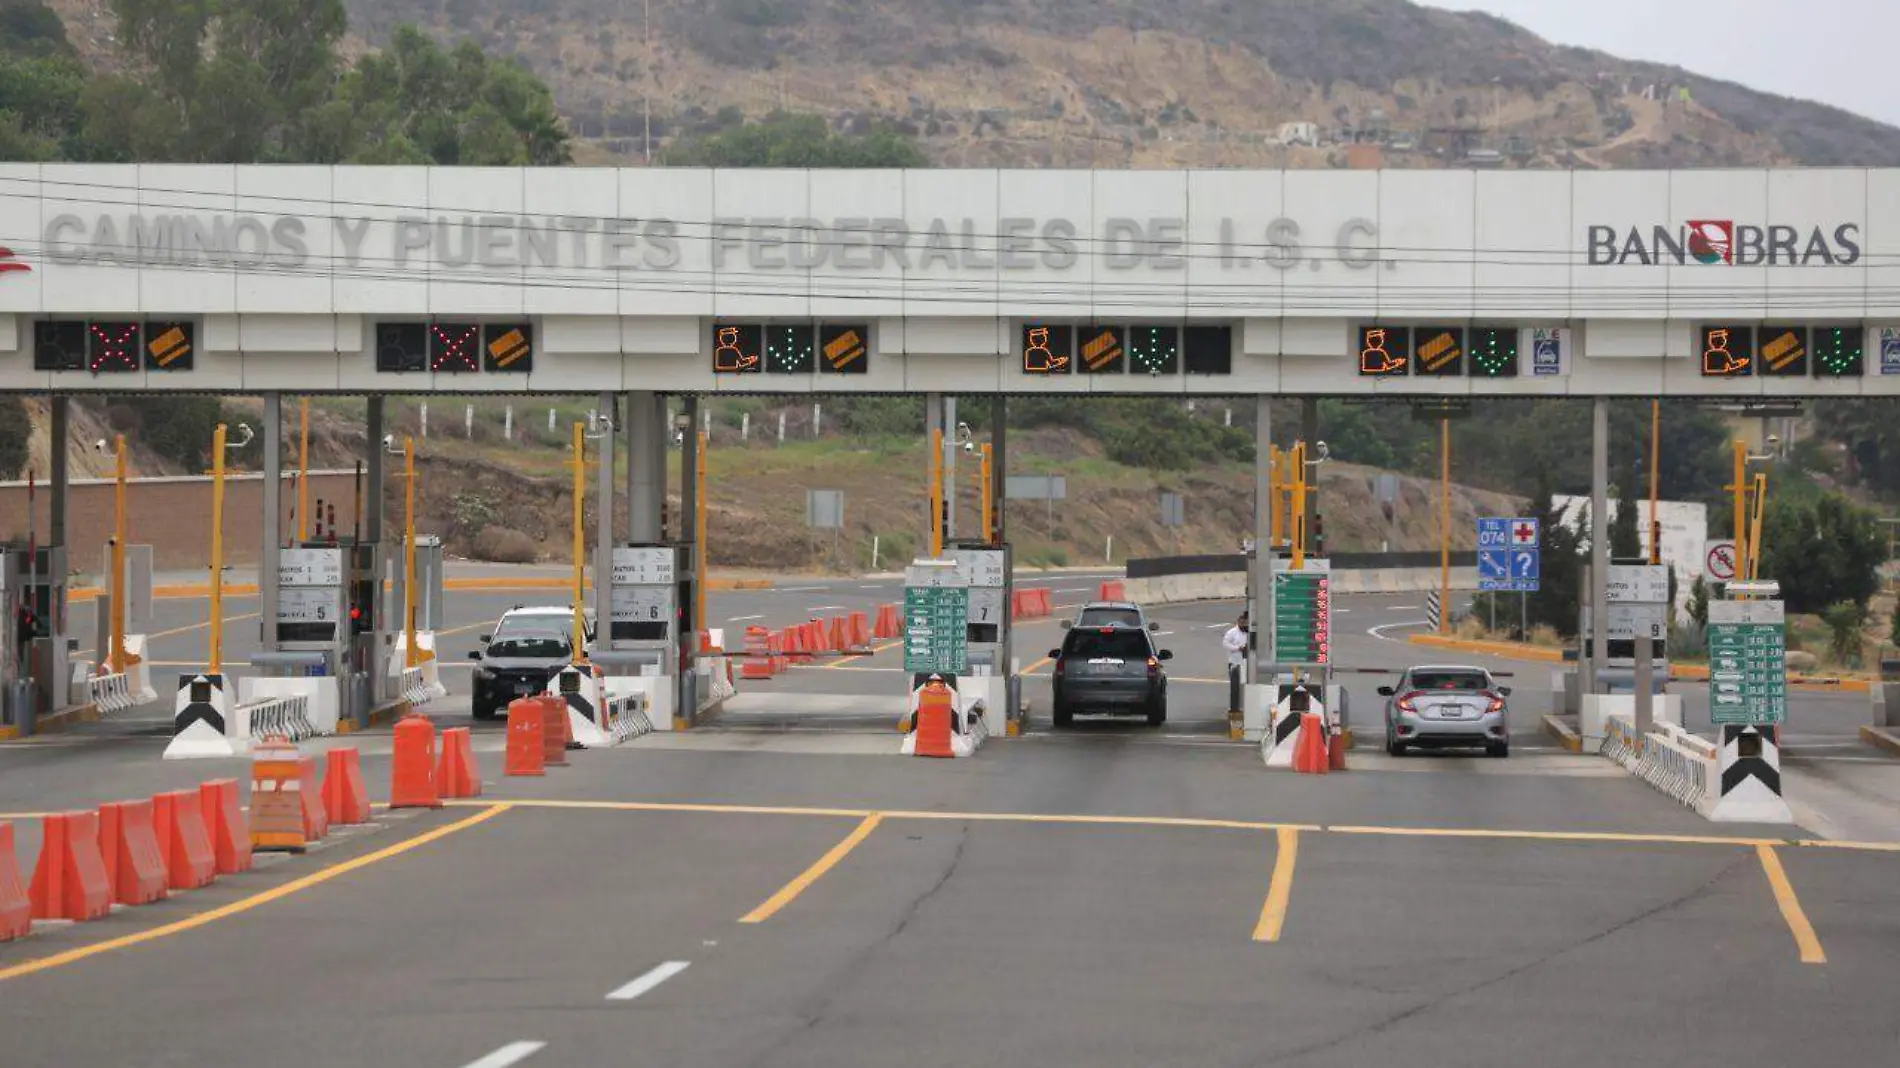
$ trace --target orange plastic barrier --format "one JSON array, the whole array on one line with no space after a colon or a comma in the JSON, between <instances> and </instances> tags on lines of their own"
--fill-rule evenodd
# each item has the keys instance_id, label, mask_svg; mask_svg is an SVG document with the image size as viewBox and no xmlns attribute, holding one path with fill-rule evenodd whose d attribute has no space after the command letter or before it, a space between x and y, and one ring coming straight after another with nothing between
<instances>
[{"instance_id":1,"label":"orange plastic barrier","mask_svg":"<svg viewBox=\"0 0 1900 1068\"><path fill-rule=\"evenodd\" d=\"M326 756L326 767L322 790L325 811L329 824L337 826L367 823L371 811L361 767L359 750L354 747L331 749Z\"/></svg>"},{"instance_id":2,"label":"orange plastic barrier","mask_svg":"<svg viewBox=\"0 0 1900 1068\"><path fill-rule=\"evenodd\" d=\"M870 654L871 645L867 617L862 611L854 611L850 613L846 638L850 650L857 653Z\"/></svg>"},{"instance_id":3,"label":"orange plastic barrier","mask_svg":"<svg viewBox=\"0 0 1900 1068\"><path fill-rule=\"evenodd\" d=\"M914 752L917 757L954 758L951 737L954 713L952 694L947 685L938 680L927 683L919 695Z\"/></svg>"},{"instance_id":4,"label":"orange plastic barrier","mask_svg":"<svg viewBox=\"0 0 1900 1068\"><path fill-rule=\"evenodd\" d=\"M248 817L243 809L239 783L232 778L206 781L200 785L201 804L211 838L219 875L231 874L251 869L252 864L252 849Z\"/></svg>"},{"instance_id":5,"label":"orange plastic barrier","mask_svg":"<svg viewBox=\"0 0 1900 1068\"><path fill-rule=\"evenodd\" d=\"M901 625L899 620L898 607L895 603L887 603L879 606L877 618L873 630L873 636L880 640L896 639L901 636Z\"/></svg>"},{"instance_id":6,"label":"orange plastic barrier","mask_svg":"<svg viewBox=\"0 0 1900 1068\"><path fill-rule=\"evenodd\" d=\"M824 624L817 620L812 620L804 624L804 640L808 658L828 651L826 647L826 634Z\"/></svg>"},{"instance_id":7,"label":"orange plastic barrier","mask_svg":"<svg viewBox=\"0 0 1900 1068\"><path fill-rule=\"evenodd\" d=\"M253 749L252 783L248 838L252 850L283 850L302 852L307 846L300 771L296 747L282 736L269 736Z\"/></svg>"},{"instance_id":8,"label":"orange plastic barrier","mask_svg":"<svg viewBox=\"0 0 1900 1068\"><path fill-rule=\"evenodd\" d=\"M1034 588L1032 592L1035 601L1038 617L1047 617L1053 615L1054 609L1052 601L1052 591L1048 586Z\"/></svg>"},{"instance_id":9,"label":"orange plastic barrier","mask_svg":"<svg viewBox=\"0 0 1900 1068\"><path fill-rule=\"evenodd\" d=\"M99 846L99 819L96 811L49 814L42 818L42 846L29 891L33 919L63 919L81 922L104 916L110 911L112 892Z\"/></svg>"},{"instance_id":10,"label":"orange plastic barrier","mask_svg":"<svg viewBox=\"0 0 1900 1068\"><path fill-rule=\"evenodd\" d=\"M744 634L744 646L745 660L742 666L741 677L745 679L768 680L774 677L776 667L770 632L762 627L748 626Z\"/></svg>"},{"instance_id":11,"label":"orange plastic barrier","mask_svg":"<svg viewBox=\"0 0 1900 1068\"><path fill-rule=\"evenodd\" d=\"M101 852L115 903L126 905L142 905L166 898L168 890L168 871L155 829L153 801L143 800L106 803L99 808Z\"/></svg>"},{"instance_id":12,"label":"orange plastic barrier","mask_svg":"<svg viewBox=\"0 0 1900 1068\"><path fill-rule=\"evenodd\" d=\"M1103 581L1099 586L1098 599L1106 601L1121 601L1126 600L1125 583L1119 580Z\"/></svg>"},{"instance_id":13,"label":"orange plastic barrier","mask_svg":"<svg viewBox=\"0 0 1900 1068\"><path fill-rule=\"evenodd\" d=\"M482 791L482 784L472 746L472 740L469 727L448 728L442 732L442 743L436 779L442 797L459 799L479 797Z\"/></svg>"},{"instance_id":14,"label":"orange plastic barrier","mask_svg":"<svg viewBox=\"0 0 1900 1068\"><path fill-rule=\"evenodd\" d=\"M1347 769L1347 751L1343 734L1328 734L1328 762L1330 770L1342 771Z\"/></svg>"},{"instance_id":15,"label":"orange plastic barrier","mask_svg":"<svg viewBox=\"0 0 1900 1068\"><path fill-rule=\"evenodd\" d=\"M1026 603L1027 593L1023 590L1014 590L1011 594L1010 612L1012 620L1021 620L1027 617Z\"/></svg>"},{"instance_id":16,"label":"orange plastic barrier","mask_svg":"<svg viewBox=\"0 0 1900 1068\"><path fill-rule=\"evenodd\" d=\"M215 880L217 874L215 856L203 817L199 793L195 790L161 792L152 798L154 821L171 889L186 890L206 886Z\"/></svg>"},{"instance_id":17,"label":"orange plastic barrier","mask_svg":"<svg viewBox=\"0 0 1900 1068\"><path fill-rule=\"evenodd\" d=\"M328 835L330 822L317 772L316 761L313 756L299 756L297 762L305 833L308 840L315 841Z\"/></svg>"},{"instance_id":18,"label":"orange plastic barrier","mask_svg":"<svg viewBox=\"0 0 1900 1068\"><path fill-rule=\"evenodd\" d=\"M517 699L508 705L504 770L504 776L545 776L544 715L534 699Z\"/></svg>"},{"instance_id":19,"label":"orange plastic barrier","mask_svg":"<svg viewBox=\"0 0 1900 1068\"><path fill-rule=\"evenodd\" d=\"M1324 716L1317 713L1306 713L1301 716L1300 735L1294 761L1294 771L1312 774L1326 774L1330 769L1330 759L1328 753L1327 730Z\"/></svg>"},{"instance_id":20,"label":"orange plastic barrier","mask_svg":"<svg viewBox=\"0 0 1900 1068\"><path fill-rule=\"evenodd\" d=\"M828 653L842 653L847 651L848 641L845 629L845 616L832 616L825 631L825 642L824 651Z\"/></svg>"},{"instance_id":21,"label":"orange plastic barrier","mask_svg":"<svg viewBox=\"0 0 1900 1068\"><path fill-rule=\"evenodd\" d=\"M550 767L567 766L566 749L571 740L572 726L564 698L556 696L542 695L531 699L535 701L542 714L543 764Z\"/></svg>"},{"instance_id":22,"label":"orange plastic barrier","mask_svg":"<svg viewBox=\"0 0 1900 1068\"><path fill-rule=\"evenodd\" d=\"M0 821L0 942L9 941L30 934L33 911L32 901L20 872L14 842L14 832L11 822Z\"/></svg>"},{"instance_id":23,"label":"orange plastic barrier","mask_svg":"<svg viewBox=\"0 0 1900 1068\"><path fill-rule=\"evenodd\" d=\"M436 774L437 755L436 729L433 723L422 715L412 712L393 727L394 743L392 769L391 808L440 808L441 801Z\"/></svg>"}]
</instances>

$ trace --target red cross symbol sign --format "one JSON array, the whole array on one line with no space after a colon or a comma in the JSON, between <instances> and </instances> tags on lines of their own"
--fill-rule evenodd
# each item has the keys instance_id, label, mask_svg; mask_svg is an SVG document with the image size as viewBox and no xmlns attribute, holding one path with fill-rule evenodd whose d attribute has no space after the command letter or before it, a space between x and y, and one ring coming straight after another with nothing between
<instances>
[{"instance_id":1,"label":"red cross symbol sign","mask_svg":"<svg viewBox=\"0 0 1900 1068\"><path fill-rule=\"evenodd\" d=\"M1537 527L1530 523L1521 521L1513 526L1512 531L1513 544L1517 546L1530 546L1535 544L1537 540Z\"/></svg>"}]
</instances>

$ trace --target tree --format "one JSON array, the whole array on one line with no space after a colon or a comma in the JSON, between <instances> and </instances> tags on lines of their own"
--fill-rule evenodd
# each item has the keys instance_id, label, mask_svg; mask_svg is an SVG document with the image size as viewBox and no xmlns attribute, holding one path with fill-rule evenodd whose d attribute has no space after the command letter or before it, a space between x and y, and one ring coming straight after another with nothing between
<instances>
[{"instance_id":1,"label":"tree","mask_svg":"<svg viewBox=\"0 0 1900 1068\"><path fill-rule=\"evenodd\" d=\"M929 166L929 160L911 139L888 127L879 127L862 136L843 136L830 130L821 116L774 111L760 122L746 124L678 144L667 153L667 163L682 166L810 168L920 168Z\"/></svg>"},{"instance_id":2,"label":"tree","mask_svg":"<svg viewBox=\"0 0 1900 1068\"><path fill-rule=\"evenodd\" d=\"M1628 492L1618 494L1610 520L1608 540L1611 559L1631 560L1642 556L1642 548L1638 522L1639 504Z\"/></svg>"},{"instance_id":3,"label":"tree","mask_svg":"<svg viewBox=\"0 0 1900 1068\"><path fill-rule=\"evenodd\" d=\"M1879 587L1878 567L1886 559L1887 545L1874 514L1852 503L1839 492L1824 492L1809 499L1789 500L1771 497L1763 520L1761 576L1778 581L1789 610L1814 613L1843 600L1864 607Z\"/></svg>"},{"instance_id":4,"label":"tree","mask_svg":"<svg viewBox=\"0 0 1900 1068\"><path fill-rule=\"evenodd\" d=\"M15 396L0 396L0 478L17 479L28 462L31 426L23 399Z\"/></svg>"}]
</instances>

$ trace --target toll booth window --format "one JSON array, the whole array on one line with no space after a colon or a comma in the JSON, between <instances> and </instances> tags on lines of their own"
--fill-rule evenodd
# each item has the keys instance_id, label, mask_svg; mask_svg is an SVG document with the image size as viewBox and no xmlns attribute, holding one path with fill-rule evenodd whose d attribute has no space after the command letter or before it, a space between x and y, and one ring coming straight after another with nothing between
<instances>
[{"instance_id":1,"label":"toll booth window","mask_svg":"<svg viewBox=\"0 0 1900 1068\"><path fill-rule=\"evenodd\" d=\"M1113 326L1088 326L1080 330L1079 359L1079 372L1087 374L1120 374L1125 370L1126 356L1122 327Z\"/></svg>"},{"instance_id":2,"label":"toll booth window","mask_svg":"<svg viewBox=\"0 0 1900 1068\"><path fill-rule=\"evenodd\" d=\"M437 322L431 325L429 332L429 366L432 371L455 374L477 372L480 368L478 353L481 343L481 327L477 324L462 322Z\"/></svg>"},{"instance_id":3,"label":"toll booth window","mask_svg":"<svg viewBox=\"0 0 1900 1068\"><path fill-rule=\"evenodd\" d=\"M868 326L864 324L825 324L820 331L820 338L823 360L819 370L824 373L865 374L868 368Z\"/></svg>"},{"instance_id":4,"label":"toll booth window","mask_svg":"<svg viewBox=\"0 0 1900 1068\"><path fill-rule=\"evenodd\" d=\"M34 325L34 371L78 371L86 368L87 324L80 320L37 321Z\"/></svg>"},{"instance_id":5,"label":"toll booth window","mask_svg":"<svg viewBox=\"0 0 1900 1068\"><path fill-rule=\"evenodd\" d=\"M87 326L87 368L94 374L136 372L142 367L142 328L140 323L123 321L92 321Z\"/></svg>"},{"instance_id":6,"label":"toll booth window","mask_svg":"<svg viewBox=\"0 0 1900 1068\"><path fill-rule=\"evenodd\" d=\"M1226 326L1190 325L1183 330L1183 347L1186 373L1190 374L1219 375L1230 374L1232 369L1232 328Z\"/></svg>"},{"instance_id":7,"label":"toll booth window","mask_svg":"<svg viewBox=\"0 0 1900 1068\"><path fill-rule=\"evenodd\" d=\"M1175 373L1179 370L1180 347L1180 330L1173 326L1134 325L1129 327L1127 346L1131 372L1154 375Z\"/></svg>"},{"instance_id":8,"label":"toll booth window","mask_svg":"<svg viewBox=\"0 0 1900 1068\"><path fill-rule=\"evenodd\" d=\"M1755 361L1754 332L1751 326L1702 326L1699 333L1703 377L1738 377L1753 374Z\"/></svg>"},{"instance_id":9,"label":"toll booth window","mask_svg":"<svg viewBox=\"0 0 1900 1068\"><path fill-rule=\"evenodd\" d=\"M759 324L718 324L713 327L713 371L720 374L757 374L763 369L762 349L764 328Z\"/></svg>"},{"instance_id":10,"label":"toll booth window","mask_svg":"<svg viewBox=\"0 0 1900 1068\"><path fill-rule=\"evenodd\" d=\"M428 366L428 324L419 322L379 323L376 327L375 367L378 373L412 373L425 371Z\"/></svg>"},{"instance_id":11,"label":"toll booth window","mask_svg":"<svg viewBox=\"0 0 1900 1068\"><path fill-rule=\"evenodd\" d=\"M1760 374L1764 376L1807 376L1809 362L1808 331L1805 326L1777 326L1762 326L1758 340L1757 351Z\"/></svg>"},{"instance_id":12,"label":"toll booth window","mask_svg":"<svg viewBox=\"0 0 1900 1068\"><path fill-rule=\"evenodd\" d=\"M1413 368L1415 374L1423 376L1455 376L1462 375L1465 355L1465 330L1460 327L1420 327L1414 331Z\"/></svg>"},{"instance_id":13,"label":"toll booth window","mask_svg":"<svg viewBox=\"0 0 1900 1068\"><path fill-rule=\"evenodd\" d=\"M1409 373L1411 352L1409 328L1378 325L1360 326L1358 334L1359 375L1373 377L1402 376Z\"/></svg>"},{"instance_id":14,"label":"toll booth window","mask_svg":"<svg viewBox=\"0 0 1900 1068\"><path fill-rule=\"evenodd\" d=\"M532 324L525 323L486 324L483 328L483 364L485 372L529 374L534 368L534 337Z\"/></svg>"},{"instance_id":15,"label":"toll booth window","mask_svg":"<svg viewBox=\"0 0 1900 1068\"><path fill-rule=\"evenodd\" d=\"M1865 331L1860 325L1830 327L1814 327L1812 334L1812 349L1814 372L1817 377L1858 377L1864 373Z\"/></svg>"},{"instance_id":16,"label":"toll booth window","mask_svg":"<svg viewBox=\"0 0 1900 1068\"><path fill-rule=\"evenodd\" d=\"M1107 658L1127 661L1145 659L1151 654L1145 632L1134 630L1114 629L1106 631L1095 629L1083 630L1070 630L1066 643L1065 656L1081 659Z\"/></svg>"},{"instance_id":17,"label":"toll booth window","mask_svg":"<svg viewBox=\"0 0 1900 1068\"><path fill-rule=\"evenodd\" d=\"M1070 374L1073 364L1074 329L1071 325L1025 324L1023 328L1022 367L1024 373L1031 375L1053 375Z\"/></svg>"},{"instance_id":18,"label":"toll booth window","mask_svg":"<svg viewBox=\"0 0 1900 1068\"><path fill-rule=\"evenodd\" d=\"M145 366L147 370L172 372L192 370L194 363L195 323L182 321L148 321L145 325Z\"/></svg>"},{"instance_id":19,"label":"toll booth window","mask_svg":"<svg viewBox=\"0 0 1900 1068\"><path fill-rule=\"evenodd\" d=\"M765 369L769 373L809 373L814 370L815 362L814 329L808 324L769 325L763 328Z\"/></svg>"}]
</instances>

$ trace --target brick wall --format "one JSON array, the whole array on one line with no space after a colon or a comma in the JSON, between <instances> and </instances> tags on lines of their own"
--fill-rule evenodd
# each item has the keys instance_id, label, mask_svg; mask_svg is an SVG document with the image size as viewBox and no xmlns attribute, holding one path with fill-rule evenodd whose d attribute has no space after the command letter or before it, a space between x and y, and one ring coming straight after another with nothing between
<instances>
[{"instance_id":1,"label":"brick wall","mask_svg":"<svg viewBox=\"0 0 1900 1068\"><path fill-rule=\"evenodd\" d=\"M153 545L155 571L174 571L208 568L210 551L211 479L200 476L131 480L127 487L129 543ZM108 480L76 480L69 486L67 521L68 564L74 570L89 574L99 572L114 518L114 483ZM224 552L228 567L255 566L261 549L264 481L260 473L227 476L225 497ZM309 486L314 524L316 502L322 499L326 530L332 504L339 533L348 535L354 526L354 472L311 472ZM0 483L0 541L23 541L27 532L28 494L26 483ZM279 529L285 537L295 536L293 514L298 498L294 476L286 475L282 492L283 518ZM43 482L36 488L34 519L40 541L47 539L51 493Z\"/></svg>"}]
</instances>

